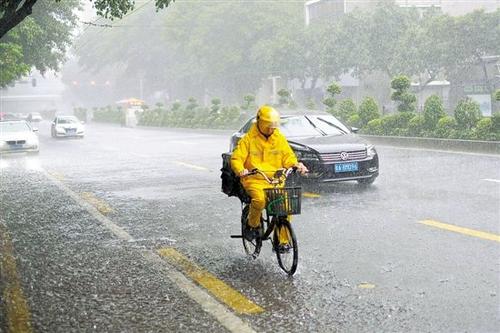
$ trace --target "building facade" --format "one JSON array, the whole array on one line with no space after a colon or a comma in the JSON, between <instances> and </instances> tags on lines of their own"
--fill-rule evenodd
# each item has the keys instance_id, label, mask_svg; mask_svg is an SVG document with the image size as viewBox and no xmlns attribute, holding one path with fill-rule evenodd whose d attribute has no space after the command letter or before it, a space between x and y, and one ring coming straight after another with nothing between
<instances>
[{"instance_id":1,"label":"building facade","mask_svg":"<svg viewBox=\"0 0 500 333\"><path fill-rule=\"evenodd\" d=\"M494 11L500 8L500 0L380 0L389 2L393 1L398 5L402 7L413 7L425 9L433 7L438 8L444 13L454 16L463 15L474 10L481 9L488 11ZM377 5L381 1L373 0L311 0L305 2L305 22L307 26L316 19L325 18L334 20L343 14L348 13L356 9L368 9Z\"/></svg>"}]
</instances>

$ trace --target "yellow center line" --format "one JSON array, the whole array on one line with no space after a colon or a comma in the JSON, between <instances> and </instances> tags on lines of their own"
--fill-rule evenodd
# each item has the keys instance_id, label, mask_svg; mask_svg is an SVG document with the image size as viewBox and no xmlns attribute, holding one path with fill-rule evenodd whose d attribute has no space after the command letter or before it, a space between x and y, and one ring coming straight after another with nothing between
<instances>
[{"instance_id":1,"label":"yellow center line","mask_svg":"<svg viewBox=\"0 0 500 333\"><path fill-rule=\"evenodd\" d=\"M303 194L302 195L307 198L317 198L321 197L321 195L316 193L308 192L303 192Z\"/></svg>"},{"instance_id":2,"label":"yellow center line","mask_svg":"<svg viewBox=\"0 0 500 333\"><path fill-rule=\"evenodd\" d=\"M358 288L363 289L374 289L376 286L373 284L365 282L358 284Z\"/></svg>"},{"instance_id":3,"label":"yellow center line","mask_svg":"<svg viewBox=\"0 0 500 333\"><path fill-rule=\"evenodd\" d=\"M192 164L179 161L176 161L175 163L182 166L197 170L204 171L211 171L207 168Z\"/></svg>"},{"instance_id":4,"label":"yellow center line","mask_svg":"<svg viewBox=\"0 0 500 333\"><path fill-rule=\"evenodd\" d=\"M430 226L462 234L483 239L488 240L497 241L495 242L500 242L500 235L471 229L457 226L443 223L437 221L431 220L425 220L418 223Z\"/></svg>"},{"instance_id":5,"label":"yellow center line","mask_svg":"<svg viewBox=\"0 0 500 333\"><path fill-rule=\"evenodd\" d=\"M64 175L60 173L56 172L49 172L50 175L59 181L64 181L65 179Z\"/></svg>"},{"instance_id":6,"label":"yellow center line","mask_svg":"<svg viewBox=\"0 0 500 333\"><path fill-rule=\"evenodd\" d=\"M105 202L96 197L93 193L89 192L82 192L80 195L83 199L96 208L101 214L106 215L107 215L113 212L113 209Z\"/></svg>"},{"instance_id":7,"label":"yellow center line","mask_svg":"<svg viewBox=\"0 0 500 333\"><path fill-rule=\"evenodd\" d=\"M183 271L188 276L211 293L217 298L235 311L240 314L254 314L263 312L265 310L248 299L243 295L210 273L199 267L179 252L172 248L163 248L157 251L160 256L167 259L172 264Z\"/></svg>"},{"instance_id":8,"label":"yellow center line","mask_svg":"<svg viewBox=\"0 0 500 333\"><path fill-rule=\"evenodd\" d=\"M5 287L2 293L5 307L8 332L13 332L28 333L32 332L31 315L28 303L23 293L19 276L17 271L16 262L13 253L13 246L9 236L5 227L0 224L0 276Z\"/></svg>"}]
</instances>

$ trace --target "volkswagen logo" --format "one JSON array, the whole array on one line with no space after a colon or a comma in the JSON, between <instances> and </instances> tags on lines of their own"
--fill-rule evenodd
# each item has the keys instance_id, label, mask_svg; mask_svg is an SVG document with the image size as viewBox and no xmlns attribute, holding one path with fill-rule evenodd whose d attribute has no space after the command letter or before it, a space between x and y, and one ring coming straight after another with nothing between
<instances>
[{"instance_id":1,"label":"volkswagen logo","mask_svg":"<svg viewBox=\"0 0 500 333\"><path fill-rule=\"evenodd\" d=\"M348 160L349 156L350 155L346 152L341 152L340 154L340 158L345 161L346 160Z\"/></svg>"}]
</instances>

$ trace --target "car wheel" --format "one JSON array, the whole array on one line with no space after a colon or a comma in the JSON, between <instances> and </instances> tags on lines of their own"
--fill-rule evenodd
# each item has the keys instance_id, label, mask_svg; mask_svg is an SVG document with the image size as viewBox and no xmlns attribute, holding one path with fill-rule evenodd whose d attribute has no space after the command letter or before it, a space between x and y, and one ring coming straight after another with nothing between
<instances>
[{"instance_id":1,"label":"car wheel","mask_svg":"<svg viewBox=\"0 0 500 333\"><path fill-rule=\"evenodd\" d=\"M363 185L369 185L373 184L374 180L375 182L376 177L372 177L370 178L365 178L359 179L357 180L358 184Z\"/></svg>"}]
</instances>

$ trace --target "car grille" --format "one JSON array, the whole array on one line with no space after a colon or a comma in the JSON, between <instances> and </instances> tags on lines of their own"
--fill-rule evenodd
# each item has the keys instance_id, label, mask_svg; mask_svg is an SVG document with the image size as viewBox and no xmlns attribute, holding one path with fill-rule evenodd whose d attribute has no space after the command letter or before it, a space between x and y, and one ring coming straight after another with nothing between
<instances>
[{"instance_id":1,"label":"car grille","mask_svg":"<svg viewBox=\"0 0 500 333\"><path fill-rule=\"evenodd\" d=\"M365 159L367 156L367 151L365 150L361 150L357 151L350 151L342 152L330 153L326 153L320 154L321 159L326 163L333 163L341 161L345 161L358 160ZM343 160L342 156L343 154L347 154L346 159L345 156Z\"/></svg>"},{"instance_id":2,"label":"car grille","mask_svg":"<svg viewBox=\"0 0 500 333\"><path fill-rule=\"evenodd\" d=\"M9 140L11 141L7 141L6 140L7 144L12 145L18 145L25 144L26 142L26 140Z\"/></svg>"}]
</instances>

